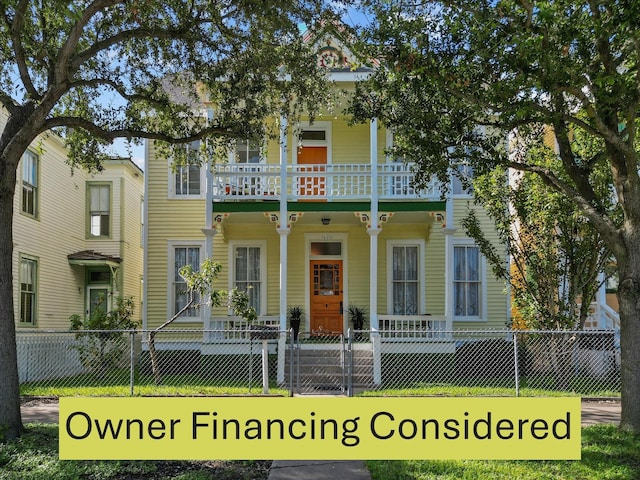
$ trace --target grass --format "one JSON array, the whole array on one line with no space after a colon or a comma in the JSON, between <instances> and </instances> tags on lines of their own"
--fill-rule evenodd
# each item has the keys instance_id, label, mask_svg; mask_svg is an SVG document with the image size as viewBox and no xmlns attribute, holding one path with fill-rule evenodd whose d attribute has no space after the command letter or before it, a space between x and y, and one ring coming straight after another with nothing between
<instances>
[{"instance_id":1,"label":"grass","mask_svg":"<svg viewBox=\"0 0 640 480\"><path fill-rule=\"evenodd\" d=\"M504 479L535 480L568 479L597 480L634 480L640 478L640 437L624 433L614 426L591 426L582 429L582 460L578 461L368 461L367 465L374 480L449 480ZM139 479L144 480L212 480L267 479L270 462L244 461L229 462L147 461L59 461L58 456L58 425L29 424L25 433L19 440L0 445L0 480L96 479L109 480Z\"/></svg>"},{"instance_id":2,"label":"grass","mask_svg":"<svg viewBox=\"0 0 640 480\"><path fill-rule=\"evenodd\" d=\"M367 466L372 474L373 480L461 480L494 479L542 480L570 479L593 480L635 480L640 478L640 436L634 436L623 432L615 426L605 426L600 425L582 428L582 459L578 461L368 461Z\"/></svg>"},{"instance_id":3,"label":"grass","mask_svg":"<svg viewBox=\"0 0 640 480\"><path fill-rule=\"evenodd\" d=\"M123 480L135 479L146 480L209 480L213 479L228 480L242 480L247 479L264 480L268 478L268 472L271 462L259 461L237 461L233 462L211 461L205 462L173 461L62 461L58 459L58 425L29 424L20 439L0 445L0 480L74 480L78 479Z\"/></svg>"},{"instance_id":4,"label":"grass","mask_svg":"<svg viewBox=\"0 0 640 480\"><path fill-rule=\"evenodd\" d=\"M232 380L224 382L219 381L213 382L197 375L163 375L161 385L156 385L152 376L135 374L133 393L137 396L186 395L206 395L210 396L260 394L262 390L261 377L254 375L250 389L248 379L242 381ZM59 379L54 382L49 380L21 384L21 395L39 397L90 396L130 396L130 379L128 371L124 370L111 371L108 377L100 377L90 374L85 374ZM270 394L279 395L288 395L288 391L273 384L269 388Z\"/></svg>"},{"instance_id":5,"label":"grass","mask_svg":"<svg viewBox=\"0 0 640 480\"><path fill-rule=\"evenodd\" d=\"M513 387L495 386L486 386L486 381L484 386L470 384L468 385L455 385L444 383L420 384L404 388L388 388L376 390L370 390L359 393L362 396L372 396L376 397L385 396L448 396L457 397L484 396L511 397L515 396L515 391ZM534 388L524 386L519 389L519 395L523 397L552 397L585 396L603 398L620 398L620 391L603 388L595 390L589 390L588 395L583 392L577 390L569 391L561 391L552 389Z\"/></svg>"}]
</instances>

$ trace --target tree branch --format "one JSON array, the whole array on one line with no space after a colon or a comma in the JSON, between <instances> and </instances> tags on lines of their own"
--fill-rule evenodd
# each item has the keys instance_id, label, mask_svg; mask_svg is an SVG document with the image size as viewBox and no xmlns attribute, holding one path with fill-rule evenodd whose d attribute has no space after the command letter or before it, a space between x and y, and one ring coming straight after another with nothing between
<instances>
[{"instance_id":1,"label":"tree branch","mask_svg":"<svg viewBox=\"0 0 640 480\"><path fill-rule=\"evenodd\" d=\"M538 174L544 183L565 195L576 203L582 212L594 225L602 234L609 247L616 256L623 254L625 247L619 230L609 217L596 209L578 190L560 179L549 169L541 166L533 165L517 162L508 162L505 166L521 171L527 171Z\"/></svg>"},{"instance_id":2,"label":"tree branch","mask_svg":"<svg viewBox=\"0 0 640 480\"><path fill-rule=\"evenodd\" d=\"M235 133L231 130L219 127L206 127L191 135L182 137L177 137L160 132L155 132L136 129L129 129L125 128L112 130L101 127L90 121L79 117L65 117L61 116L52 118L46 120L40 133L51 129L64 127L71 128L82 129L99 139L106 141L112 141L118 138L144 138L154 140L163 141L172 144L183 144L202 139L204 137L213 135L231 137L235 136Z\"/></svg>"},{"instance_id":3,"label":"tree branch","mask_svg":"<svg viewBox=\"0 0 640 480\"><path fill-rule=\"evenodd\" d=\"M25 53L22 44L20 36L23 31L25 16L29 1L27 0L20 0L15 9L15 15L11 23L10 28L11 41L13 46L13 50L15 55L15 62L22 82L28 94L32 99L37 100L41 98L40 94L36 89L29 74L29 71L27 66Z\"/></svg>"}]
</instances>

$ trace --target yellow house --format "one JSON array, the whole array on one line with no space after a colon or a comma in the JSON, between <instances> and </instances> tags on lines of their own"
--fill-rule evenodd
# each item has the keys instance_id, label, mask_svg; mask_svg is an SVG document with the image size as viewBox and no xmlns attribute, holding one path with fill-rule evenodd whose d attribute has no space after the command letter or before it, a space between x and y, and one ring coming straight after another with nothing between
<instances>
[{"instance_id":1,"label":"yellow house","mask_svg":"<svg viewBox=\"0 0 640 480\"><path fill-rule=\"evenodd\" d=\"M223 264L218 288L248 288L261 323L288 330L287 309L299 305L305 313L301 331L317 336L344 335L351 327L347 311L351 305L366 310L365 330L371 332L368 348L375 351L377 338L417 335L438 337L456 329L504 329L510 312L504 283L494 278L474 241L466 237L460 222L470 208L478 209L478 216L485 218L458 180L453 178L450 193L443 198L440 184L434 180L425 191L414 189L412 165L385 155L385 148L393 144L393 135L372 118L368 125L349 125L349 118L337 110L287 128L287 118L272 119L280 128L280 139L259 142L239 139L227 163L171 169L171 159L160 157L150 142L146 150L146 206L145 297L144 328L154 329L172 317L185 303L178 269L187 263L196 268L207 257ZM174 322L173 328L204 329L201 353L213 353L220 338L227 339L244 325L225 309L206 307L190 310ZM338 87L349 90L372 71L366 68L350 69L348 49L333 41L318 47L318 61ZM284 359L279 359L278 380L283 381Z\"/></svg>"},{"instance_id":2,"label":"yellow house","mask_svg":"<svg viewBox=\"0 0 640 480\"><path fill-rule=\"evenodd\" d=\"M18 178L14 203L13 236L14 240L13 265L15 322L18 329L31 330L70 329L69 316L75 314L89 314L96 304L105 301L110 309L117 296L133 297L136 307L136 316L140 319L143 263L142 227L143 171L129 159L115 159L107 161L101 173L89 174L78 168L71 172L63 142L59 137L50 134L33 143L23 156L18 168Z\"/></svg>"}]
</instances>

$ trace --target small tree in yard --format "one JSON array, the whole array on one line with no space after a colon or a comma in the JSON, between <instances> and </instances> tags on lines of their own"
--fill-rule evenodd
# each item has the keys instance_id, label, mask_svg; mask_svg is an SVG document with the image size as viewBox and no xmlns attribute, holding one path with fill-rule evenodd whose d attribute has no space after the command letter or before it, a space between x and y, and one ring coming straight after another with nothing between
<instances>
[{"instance_id":1,"label":"small tree in yard","mask_svg":"<svg viewBox=\"0 0 640 480\"><path fill-rule=\"evenodd\" d=\"M286 116L292 126L302 110L314 115L316 105L324 105L329 92L311 46L300 34L299 25L318 26L329 8L336 8L336 2L287 0L264 3L259 9L253 1L199 0L85 0L46 2L35 0L0 0L0 109L0 338L0 429L5 440L17 437L22 430L15 330L12 268L13 250L13 209L18 165L24 152L32 143L52 132L65 140L70 165L99 171L103 160L115 154L110 147L114 139L152 139L184 162L184 150L170 146L198 141L211 151L234 138L263 138L266 133L265 116ZM208 115L202 105L207 100L215 110L215 116Z\"/></svg>"},{"instance_id":2,"label":"small tree in yard","mask_svg":"<svg viewBox=\"0 0 640 480\"><path fill-rule=\"evenodd\" d=\"M168 320L149 333L149 340L148 344L153 376L156 384L161 384L161 371L155 343L156 335L170 325L188 310L194 308L198 308L206 303L212 306L226 306L232 310L234 314L250 322L257 320L257 311L251 306L247 292L235 288L230 291L213 289L221 269L221 263L206 259L200 266L199 271L194 271L190 264L180 268L179 274L185 282L187 301L183 307Z\"/></svg>"},{"instance_id":3,"label":"small tree in yard","mask_svg":"<svg viewBox=\"0 0 640 480\"><path fill-rule=\"evenodd\" d=\"M78 351L82 365L101 378L102 378L122 361L123 353L129 348L123 330L136 329L137 323L132 319L134 312L134 303L132 298L125 298L118 297L116 308L108 312L103 307L106 302L105 298L100 299L101 304L87 317L76 315L70 316L71 330L78 331L76 335L77 344L72 347Z\"/></svg>"}]
</instances>

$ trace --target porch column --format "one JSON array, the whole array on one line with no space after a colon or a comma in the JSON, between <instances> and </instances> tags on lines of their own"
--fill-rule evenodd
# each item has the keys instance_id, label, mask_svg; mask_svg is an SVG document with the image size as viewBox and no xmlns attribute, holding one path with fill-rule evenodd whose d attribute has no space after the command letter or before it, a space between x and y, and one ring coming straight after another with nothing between
<instances>
[{"instance_id":1,"label":"porch column","mask_svg":"<svg viewBox=\"0 0 640 480\"><path fill-rule=\"evenodd\" d=\"M371 207L370 226L367 232L370 237L370 324L371 330L377 332L379 328L377 309L377 292L378 270L378 234L380 233L378 213L378 182L377 159L378 154L377 141L377 118L372 118L370 124L370 154L371 176Z\"/></svg>"},{"instance_id":2,"label":"porch column","mask_svg":"<svg viewBox=\"0 0 640 480\"><path fill-rule=\"evenodd\" d=\"M279 138L280 150L280 204L279 221L280 223L276 229L279 235L280 243L280 270L279 281L280 291L279 304L280 330L285 331L287 327L287 320L286 315L287 311L288 257L288 237L290 230L288 225L287 196L287 121L286 116L280 116L280 134ZM286 334L279 335L279 343L277 365L277 383L282 385L285 381L285 370Z\"/></svg>"},{"instance_id":3,"label":"porch column","mask_svg":"<svg viewBox=\"0 0 640 480\"><path fill-rule=\"evenodd\" d=\"M213 224L213 175L210 161L205 164L206 171L205 174L205 226L202 230L205 236L204 257L206 259L213 258L213 238L217 232ZM211 328L211 306L209 302L206 302L202 307L203 317L205 322L203 326L205 330Z\"/></svg>"},{"instance_id":4,"label":"porch column","mask_svg":"<svg viewBox=\"0 0 640 480\"><path fill-rule=\"evenodd\" d=\"M451 275L453 268L453 236L457 229L452 228L454 224L453 213L452 186L451 186L446 198L446 205L445 228L441 230L445 236L445 273L444 277L445 283L445 307L446 329L449 331L453 330L453 326L452 322L453 316L453 285Z\"/></svg>"},{"instance_id":5,"label":"porch column","mask_svg":"<svg viewBox=\"0 0 640 480\"><path fill-rule=\"evenodd\" d=\"M284 116L280 116L280 136L279 140L280 146L280 205L279 225L277 229L280 236L280 303L279 307L280 323L280 330L286 330L287 294L287 273L288 261L287 257L288 247L287 238L289 234L287 200L288 200L287 181L287 118Z\"/></svg>"},{"instance_id":6,"label":"porch column","mask_svg":"<svg viewBox=\"0 0 640 480\"><path fill-rule=\"evenodd\" d=\"M379 226L378 189L378 171L377 167L378 159L378 150L377 143L378 131L377 118L372 118L370 124L370 154L371 176L371 210L370 227L366 230L370 237L370 304L369 308L370 314L370 322L371 338L373 354L373 382L377 385L381 384L381 344L379 332L379 324L377 308L378 272L378 236L381 230Z\"/></svg>"}]
</instances>

